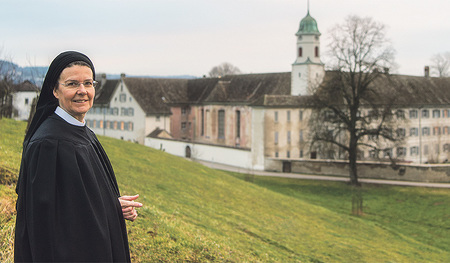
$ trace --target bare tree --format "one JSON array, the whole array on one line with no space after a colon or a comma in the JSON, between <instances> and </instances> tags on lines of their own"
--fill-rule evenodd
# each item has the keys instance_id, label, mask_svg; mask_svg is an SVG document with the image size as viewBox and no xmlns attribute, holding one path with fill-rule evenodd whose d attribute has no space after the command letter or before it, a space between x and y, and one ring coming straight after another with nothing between
<instances>
[{"instance_id":1,"label":"bare tree","mask_svg":"<svg viewBox=\"0 0 450 263\"><path fill-rule=\"evenodd\" d=\"M359 156L361 148L368 148L374 152L386 150L392 147L392 143L400 142L405 132L397 132L398 120L396 116L395 97L388 95L387 90L395 85L390 81L389 68L393 65L394 51L385 35L385 26L368 18L363 18L356 16L349 16L343 24L336 25L331 31L331 41L329 45L332 71L328 72L326 77L321 85L317 87L312 98L315 106L311 118L311 137L312 147L322 150L321 154L327 158L335 158L334 152L339 152L337 158L348 158L350 181L352 185L358 186L357 160Z\"/></svg>"},{"instance_id":2,"label":"bare tree","mask_svg":"<svg viewBox=\"0 0 450 263\"><path fill-rule=\"evenodd\" d=\"M221 77L227 75L231 75L240 74L241 72L239 68L232 65L232 64L225 62L221 64L212 68L209 73L209 76L212 77Z\"/></svg>"},{"instance_id":3,"label":"bare tree","mask_svg":"<svg viewBox=\"0 0 450 263\"><path fill-rule=\"evenodd\" d=\"M432 63L431 67L435 70L435 72L438 76L439 77L445 77L449 76L450 62L450 52L446 52L444 53L440 53L433 55L431 59Z\"/></svg>"},{"instance_id":4,"label":"bare tree","mask_svg":"<svg viewBox=\"0 0 450 263\"><path fill-rule=\"evenodd\" d=\"M5 117L11 117L12 113L12 99L11 94L12 90L12 86L16 78L16 71L14 67L14 64L6 60L0 60L0 118ZM1 50L0 51L1 56Z\"/></svg>"}]
</instances>

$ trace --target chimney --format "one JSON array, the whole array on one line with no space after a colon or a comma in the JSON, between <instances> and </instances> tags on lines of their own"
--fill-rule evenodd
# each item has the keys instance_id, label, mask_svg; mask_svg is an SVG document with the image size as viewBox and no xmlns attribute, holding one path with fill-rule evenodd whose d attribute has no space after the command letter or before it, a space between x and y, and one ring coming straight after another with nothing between
<instances>
[{"instance_id":1,"label":"chimney","mask_svg":"<svg viewBox=\"0 0 450 263\"><path fill-rule=\"evenodd\" d=\"M429 77L430 71L429 66L425 66L424 71L424 75L425 77Z\"/></svg>"}]
</instances>

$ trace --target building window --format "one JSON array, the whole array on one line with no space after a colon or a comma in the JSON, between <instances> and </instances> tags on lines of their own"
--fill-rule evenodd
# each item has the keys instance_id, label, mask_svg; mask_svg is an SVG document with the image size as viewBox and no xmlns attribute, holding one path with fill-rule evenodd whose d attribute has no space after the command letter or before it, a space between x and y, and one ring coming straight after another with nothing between
<instances>
[{"instance_id":1,"label":"building window","mask_svg":"<svg viewBox=\"0 0 450 263\"><path fill-rule=\"evenodd\" d=\"M287 111L287 122L290 122L291 120L291 112L289 111Z\"/></svg>"},{"instance_id":2,"label":"building window","mask_svg":"<svg viewBox=\"0 0 450 263\"><path fill-rule=\"evenodd\" d=\"M315 48L315 57L319 57L319 48L317 45Z\"/></svg>"},{"instance_id":3,"label":"building window","mask_svg":"<svg viewBox=\"0 0 450 263\"><path fill-rule=\"evenodd\" d=\"M427 136L430 135L430 128L429 127L426 127L422 128L422 134L423 136Z\"/></svg>"},{"instance_id":4,"label":"building window","mask_svg":"<svg viewBox=\"0 0 450 263\"><path fill-rule=\"evenodd\" d=\"M290 151L287 151L286 156L288 158L290 158Z\"/></svg>"},{"instance_id":5,"label":"building window","mask_svg":"<svg viewBox=\"0 0 450 263\"><path fill-rule=\"evenodd\" d=\"M275 157L279 158L277 157L279 157L279 153L277 152L275 152Z\"/></svg>"},{"instance_id":6,"label":"building window","mask_svg":"<svg viewBox=\"0 0 450 263\"><path fill-rule=\"evenodd\" d=\"M223 110L219 110L218 113L218 138L225 138L225 111Z\"/></svg>"},{"instance_id":7,"label":"building window","mask_svg":"<svg viewBox=\"0 0 450 263\"><path fill-rule=\"evenodd\" d=\"M423 111L422 109L422 118L429 118L429 110L424 109Z\"/></svg>"},{"instance_id":8,"label":"building window","mask_svg":"<svg viewBox=\"0 0 450 263\"><path fill-rule=\"evenodd\" d=\"M299 155L300 158L303 158L303 150L300 150Z\"/></svg>"},{"instance_id":9,"label":"building window","mask_svg":"<svg viewBox=\"0 0 450 263\"><path fill-rule=\"evenodd\" d=\"M201 136L204 136L204 122L205 114L204 109L201 109Z\"/></svg>"},{"instance_id":10,"label":"building window","mask_svg":"<svg viewBox=\"0 0 450 263\"><path fill-rule=\"evenodd\" d=\"M128 110L127 109L122 107L121 110L121 115L124 116L128 115Z\"/></svg>"},{"instance_id":11,"label":"building window","mask_svg":"<svg viewBox=\"0 0 450 263\"><path fill-rule=\"evenodd\" d=\"M410 131L410 136L418 136L418 128L411 128Z\"/></svg>"},{"instance_id":12,"label":"building window","mask_svg":"<svg viewBox=\"0 0 450 263\"><path fill-rule=\"evenodd\" d=\"M450 144L446 143L448 144L444 144L443 147L443 152L450 152Z\"/></svg>"},{"instance_id":13,"label":"building window","mask_svg":"<svg viewBox=\"0 0 450 263\"><path fill-rule=\"evenodd\" d=\"M450 110L448 109L444 109L442 112L442 117L444 117L445 119L445 117L449 118L450 116Z\"/></svg>"},{"instance_id":14,"label":"building window","mask_svg":"<svg viewBox=\"0 0 450 263\"><path fill-rule=\"evenodd\" d=\"M302 57L302 47L299 47L298 52L298 57Z\"/></svg>"},{"instance_id":15,"label":"building window","mask_svg":"<svg viewBox=\"0 0 450 263\"><path fill-rule=\"evenodd\" d=\"M432 112L433 115L433 118L440 118L440 110L433 110L433 114Z\"/></svg>"},{"instance_id":16,"label":"building window","mask_svg":"<svg viewBox=\"0 0 450 263\"><path fill-rule=\"evenodd\" d=\"M237 110L236 113L236 138L240 138L241 119L241 115L239 110Z\"/></svg>"},{"instance_id":17,"label":"building window","mask_svg":"<svg viewBox=\"0 0 450 263\"><path fill-rule=\"evenodd\" d=\"M402 137L406 135L406 132L404 128L401 128L397 129L397 135L400 137Z\"/></svg>"},{"instance_id":18,"label":"building window","mask_svg":"<svg viewBox=\"0 0 450 263\"><path fill-rule=\"evenodd\" d=\"M389 158L392 156L392 149L387 149L383 151L385 159L386 157Z\"/></svg>"},{"instance_id":19,"label":"building window","mask_svg":"<svg viewBox=\"0 0 450 263\"><path fill-rule=\"evenodd\" d=\"M413 156L417 156L419 153L419 147L415 146L413 147L411 147L410 150L410 155Z\"/></svg>"},{"instance_id":20,"label":"building window","mask_svg":"<svg viewBox=\"0 0 450 263\"><path fill-rule=\"evenodd\" d=\"M124 130L124 123L122 120L120 123L120 130Z\"/></svg>"},{"instance_id":21,"label":"building window","mask_svg":"<svg viewBox=\"0 0 450 263\"><path fill-rule=\"evenodd\" d=\"M303 119L303 112L301 109L299 112L299 120L302 121Z\"/></svg>"},{"instance_id":22,"label":"building window","mask_svg":"<svg viewBox=\"0 0 450 263\"><path fill-rule=\"evenodd\" d=\"M134 109L132 108L128 108L128 116L134 116Z\"/></svg>"},{"instance_id":23,"label":"building window","mask_svg":"<svg viewBox=\"0 0 450 263\"><path fill-rule=\"evenodd\" d=\"M122 102L126 102L126 95L127 94L123 93L119 95L119 101Z\"/></svg>"},{"instance_id":24,"label":"building window","mask_svg":"<svg viewBox=\"0 0 450 263\"><path fill-rule=\"evenodd\" d=\"M300 130L299 135L299 140L300 142L304 142L303 130Z\"/></svg>"},{"instance_id":25,"label":"building window","mask_svg":"<svg viewBox=\"0 0 450 263\"><path fill-rule=\"evenodd\" d=\"M276 110L274 113L274 120L276 124L278 121L278 113Z\"/></svg>"},{"instance_id":26,"label":"building window","mask_svg":"<svg viewBox=\"0 0 450 263\"><path fill-rule=\"evenodd\" d=\"M291 131L288 131L287 134L287 143L290 144L291 144Z\"/></svg>"},{"instance_id":27,"label":"building window","mask_svg":"<svg viewBox=\"0 0 450 263\"><path fill-rule=\"evenodd\" d=\"M369 153L369 157L374 158L378 158L378 155L379 151L377 150L370 150Z\"/></svg>"},{"instance_id":28,"label":"building window","mask_svg":"<svg viewBox=\"0 0 450 263\"><path fill-rule=\"evenodd\" d=\"M400 148L397 148L397 157L405 157L406 155L406 148L402 147L398 147Z\"/></svg>"},{"instance_id":29,"label":"building window","mask_svg":"<svg viewBox=\"0 0 450 263\"><path fill-rule=\"evenodd\" d=\"M132 131L133 131L134 127L133 122L129 122L129 130Z\"/></svg>"},{"instance_id":30,"label":"building window","mask_svg":"<svg viewBox=\"0 0 450 263\"><path fill-rule=\"evenodd\" d=\"M205 131L205 136L207 137L209 136L211 132L208 128L208 126L209 122L208 122L210 119L210 110L206 110L204 127L206 128Z\"/></svg>"},{"instance_id":31,"label":"building window","mask_svg":"<svg viewBox=\"0 0 450 263\"><path fill-rule=\"evenodd\" d=\"M449 128L450 127L446 126L444 127L443 128L443 135L447 134L448 136L450 133L449 132Z\"/></svg>"},{"instance_id":32,"label":"building window","mask_svg":"<svg viewBox=\"0 0 450 263\"><path fill-rule=\"evenodd\" d=\"M124 122L124 130L129 130L129 122Z\"/></svg>"},{"instance_id":33,"label":"building window","mask_svg":"<svg viewBox=\"0 0 450 263\"><path fill-rule=\"evenodd\" d=\"M25 105L28 105L29 101L29 99L27 98L25 98Z\"/></svg>"},{"instance_id":34,"label":"building window","mask_svg":"<svg viewBox=\"0 0 450 263\"><path fill-rule=\"evenodd\" d=\"M155 118L156 123L157 122L160 122L160 117L158 114Z\"/></svg>"},{"instance_id":35,"label":"building window","mask_svg":"<svg viewBox=\"0 0 450 263\"><path fill-rule=\"evenodd\" d=\"M418 113L417 110L410 110L409 113L409 117L410 119L414 119L418 117Z\"/></svg>"},{"instance_id":36,"label":"building window","mask_svg":"<svg viewBox=\"0 0 450 263\"><path fill-rule=\"evenodd\" d=\"M433 135L441 135L441 127L434 127L433 130Z\"/></svg>"},{"instance_id":37,"label":"building window","mask_svg":"<svg viewBox=\"0 0 450 263\"><path fill-rule=\"evenodd\" d=\"M428 155L429 151L429 149L428 145L424 145L424 155Z\"/></svg>"},{"instance_id":38,"label":"building window","mask_svg":"<svg viewBox=\"0 0 450 263\"><path fill-rule=\"evenodd\" d=\"M114 108L112 108L110 109L111 115L118 115L118 108L116 107Z\"/></svg>"},{"instance_id":39,"label":"building window","mask_svg":"<svg viewBox=\"0 0 450 263\"><path fill-rule=\"evenodd\" d=\"M277 144L278 144L278 132L275 132L274 137L274 143Z\"/></svg>"},{"instance_id":40,"label":"building window","mask_svg":"<svg viewBox=\"0 0 450 263\"><path fill-rule=\"evenodd\" d=\"M114 122L110 122L109 125L109 129L112 129L113 131L114 127Z\"/></svg>"},{"instance_id":41,"label":"building window","mask_svg":"<svg viewBox=\"0 0 450 263\"><path fill-rule=\"evenodd\" d=\"M181 129L184 130L186 129L186 124L187 126L186 122L182 122L181 125Z\"/></svg>"},{"instance_id":42,"label":"building window","mask_svg":"<svg viewBox=\"0 0 450 263\"><path fill-rule=\"evenodd\" d=\"M398 110L396 113L396 117L399 119L404 119L405 118L405 114L403 110Z\"/></svg>"},{"instance_id":43,"label":"building window","mask_svg":"<svg viewBox=\"0 0 450 263\"><path fill-rule=\"evenodd\" d=\"M184 115L191 113L190 112L190 108L188 107L185 107L181 108L181 114Z\"/></svg>"}]
</instances>

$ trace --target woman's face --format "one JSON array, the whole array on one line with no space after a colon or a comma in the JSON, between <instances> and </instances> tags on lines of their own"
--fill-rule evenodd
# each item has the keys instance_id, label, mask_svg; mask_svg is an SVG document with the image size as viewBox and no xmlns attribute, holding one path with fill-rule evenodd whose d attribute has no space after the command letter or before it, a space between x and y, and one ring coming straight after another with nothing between
<instances>
[{"instance_id":1,"label":"woman's face","mask_svg":"<svg viewBox=\"0 0 450 263\"><path fill-rule=\"evenodd\" d=\"M72 116L83 123L86 112L92 107L95 94L95 87L89 87L87 88L82 84L77 87L64 85L73 82L84 83L87 81L93 81L93 72L89 67L85 66L74 65L63 70L58 81L57 86L53 91L54 96L59 100L59 106Z\"/></svg>"}]
</instances>

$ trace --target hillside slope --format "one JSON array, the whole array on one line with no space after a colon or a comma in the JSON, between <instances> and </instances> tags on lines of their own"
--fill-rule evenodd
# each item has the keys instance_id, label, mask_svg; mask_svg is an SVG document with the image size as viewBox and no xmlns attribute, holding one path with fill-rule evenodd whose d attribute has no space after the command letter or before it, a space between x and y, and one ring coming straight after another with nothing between
<instances>
[{"instance_id":1,"label":"hillside slope","mask_svg":"<svg viewBox=\"0 0 450 263\"><path fill-rule=\"evenodd\" d=\"M351 216L348 210L326 205L336 200L327 200L327 194L314 196L315 200L284 190L276 189L243 180L229 173L213 170L191 161L140 145L108 138L100 137L101 141L113 164L122 194L141 194L139 199L145 206L139 210L139 219L134 222L127 222L133 262L221 262L225 261L234 262L445 262L450 260L450 253L441 247L424 242L409 234L393 231L388 222L382 224L359 217ZM0 120L0 166L14 172L18 170L24 125L10 120ZM13 215L8 217L2 212L1 220L2 228L0 233L1 249L10 249ZM15 197L11 187L0 185L0 209L11 209L11 203ZM450 217L449 211L442 211L437 225L444 226ZM327 186L346 189L347 185L340 183L322 183L320 187L326 192ZM12 256L5 251L0 261L6 261ZM448 228L441 227L443 236L449 234ZM377 196L379 204L387 201L382 196ZM448 207L448 196L444 195L444 206ZM311 188L306 187L295 190L309 192ZM424 196L434 194L423 192Z\"/></svg>"}]
</instances>

